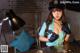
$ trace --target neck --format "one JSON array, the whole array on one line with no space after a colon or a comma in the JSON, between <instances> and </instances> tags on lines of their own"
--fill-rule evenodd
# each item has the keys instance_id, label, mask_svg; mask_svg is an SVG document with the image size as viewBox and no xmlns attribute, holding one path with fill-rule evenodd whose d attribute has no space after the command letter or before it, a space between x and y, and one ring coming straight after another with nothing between
<instances>
[{"instance_id":1,"label":"neck","mask_svg":"<svg viewBox=\"0 0 80 53\"><path fill-rule=\"evenodd\" d=\"M55 22L60 23L61 23L61 20L58 20L54 19Z\"/></svg>"},{"instance_id":2,"label":"neck","mask_svg":"<svg viewBox=\"0 0 80 53\"><path fill-rule=\"evenodd\" d=\"M62 21L60 20L58 20L54 19L54 22L58 24L62 25Z\"/></svg>"}]
</instances>

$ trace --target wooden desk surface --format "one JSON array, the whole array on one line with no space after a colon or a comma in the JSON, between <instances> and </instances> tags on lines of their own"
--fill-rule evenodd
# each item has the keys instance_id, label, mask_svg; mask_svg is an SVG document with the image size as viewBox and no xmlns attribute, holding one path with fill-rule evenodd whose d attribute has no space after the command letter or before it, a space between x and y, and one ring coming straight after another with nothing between
<instances>
[{"instance_id":1,"label":"wooden desk surface","mask_svg":"<svg viewBox=\"0 0 80 53\"><path fill-rule=\"evenodd\" d=\"M66 53L80 53L80 45L71 43L69 44L64 47L68 48ZM27 52L23 52L26 53L36 53L37 49Z\"/></svg>"},{"instance_id":2,"label":"wooden desk surface","mask_svg":"<svg viewBox=\"0 0 80 53\"><path fill-rule=\"evenodd\" d=\"M66 53L80 53L80 45L71 43L69 44L64 47L68 48L68 49ZM34 50L29 50L29 52L18 52L21 53L37 53L38 49L32 49ZM9 52L7 53L14 53L14 48L9 48Z\"/></svg>"}]
</instances>

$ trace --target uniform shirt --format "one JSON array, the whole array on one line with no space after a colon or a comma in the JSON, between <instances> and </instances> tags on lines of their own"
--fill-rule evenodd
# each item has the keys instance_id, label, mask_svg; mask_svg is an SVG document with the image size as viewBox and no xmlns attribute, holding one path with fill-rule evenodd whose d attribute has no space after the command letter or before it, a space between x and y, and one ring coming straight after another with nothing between
<instances>
[{"instance_id":1,"label":"uniform shirt","mask_svg":"<svg viewBox=\"0 0 80 53\"><path fill-rule=\"evenodd\" d=\"M46 46L58 46L62 45L64 40L65 34L65 33L66 32L62 31L58 34L59 36L60 37L56 40L52 42L48 41L47 43L46 41ZM45 36L45 31L47 26L45 25L47 25L46 22L44 22L40 30L39 35L40 36ZM48 30L52 30L50 31L54 32L54 19L53 19L51 24L49 25ZM50 38L52 34L50 33L48 33L47 37Z\"/></svg>"}]
</instances>

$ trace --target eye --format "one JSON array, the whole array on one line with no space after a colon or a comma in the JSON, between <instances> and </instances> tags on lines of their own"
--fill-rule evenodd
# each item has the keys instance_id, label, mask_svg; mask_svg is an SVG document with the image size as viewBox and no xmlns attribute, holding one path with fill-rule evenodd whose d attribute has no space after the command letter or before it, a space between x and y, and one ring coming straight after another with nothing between
<instances>
[{"instance_id":1,"label":"eye","mask_svg":"<svg viewBox=\"0 0 80 53\"><path fill-rule=\"evenodd\" d=\"M56 12L54 9L53 12Z\"/></svg>"}]
</instances>

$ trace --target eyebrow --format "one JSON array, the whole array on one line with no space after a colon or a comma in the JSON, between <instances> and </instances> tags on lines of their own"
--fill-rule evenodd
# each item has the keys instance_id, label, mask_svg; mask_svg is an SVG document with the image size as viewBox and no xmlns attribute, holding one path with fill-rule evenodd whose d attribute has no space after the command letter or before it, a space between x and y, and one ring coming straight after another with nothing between
<instances>
[{"instance_id":1,"label":"eyebrow","mask_svg":"<svg viewBox=\"0 0 80 53\"><path fill-rule=\"evenodd\" d=\"M54 9L52 10L54 11L63 11L60 9L56 8Z\"/></svg>"}]
</instances>

